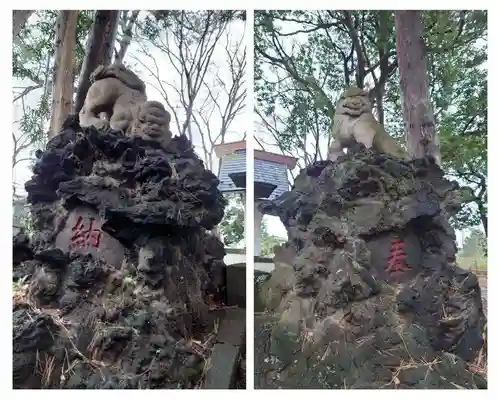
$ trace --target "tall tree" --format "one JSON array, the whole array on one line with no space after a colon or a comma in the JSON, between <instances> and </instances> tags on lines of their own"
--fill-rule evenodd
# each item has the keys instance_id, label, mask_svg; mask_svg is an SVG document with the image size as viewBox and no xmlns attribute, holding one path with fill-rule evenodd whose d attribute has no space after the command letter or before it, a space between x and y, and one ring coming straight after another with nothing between
<instances>
[{"instance_id":1,"label":"tall tree","mask_svg":"<svg viewBox=\"0 0 500 399\"><path fill-rule=\"evenodd\" d=\"M109 65L112 59L118 24L120 13L118 10L98 10L95 14L89 38L88 37L87 47L83 64L81 69L75 102L75 113L79 112L83 106L84 101L90 85L90 74L100 65Z\"/></svg>"},{"instance_id":2,"label":"tall tree","mask_svg":"<svg viewBox=\"0 0 500 399\"><path fill-rule=\"evenodd\" d=\"M49 137L53 137L58 134L66 117L73 111L73 84L75 61L76 32L77 28L78 10L61 10L57 22L56 31L57 31L54 69L53 78L53 87L52 114L49 133Z\"/></svg>"},{"instance_id":3,"label":"tall tree","mask_svg":"<svg viewBox=\"0 0 500 399\"><path fill-rule=\"evenodd\" d=\"M466 199L466 203L452 221L456 229L482 225L486 235L488 222L487 201L487 160L488 156L487 145L487 119L488 113L487 90L487 12L479 10L468 11L464 10L444 11L424 11L424 33L426 39L431 95L438 131L442 161L441 166L447 175L470 189L470 195Z\"/></svg>"},{"instance_id":4,"label":"tall tree","mask_svg":"<svg viewBox=\"0 0 500 399\"><path fill-rule=\"evenodd\" d=\"M421 11L395 11L396 41L396 48L400 79L400 84L403 97L402 106L406 132L407 150L412 158L420 158L427 154L433 156L437 163L441 163L439 143L433 111L429 93L429 79L427 73L427 67L426 46L423 36Z\"/></svg>"}]
</instances>

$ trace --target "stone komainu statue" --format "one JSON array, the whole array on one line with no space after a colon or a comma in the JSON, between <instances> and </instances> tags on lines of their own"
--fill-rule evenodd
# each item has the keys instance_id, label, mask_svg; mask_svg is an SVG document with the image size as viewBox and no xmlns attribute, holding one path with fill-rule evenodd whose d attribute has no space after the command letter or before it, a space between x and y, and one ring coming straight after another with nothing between
<instances>
[{"instance_id":1,"label":"stone komainu statue","mask_svg":"<svg viewBox=\"0 0 500 399\"><path fill-rule=\"evenodd\" d=\"M383 127L374 117L372 113L372 106L368 92L354 86L346 89L337 103L334 118L332 130L332 136L333 140L329 149L328 159L334 161L343 154L343 148L350 147L356 143L362 144L367 148L373 148L381 152L400 158L408 160L409 156L389 134L385 131Z\"/></svg>"},{"instance_id":2,"label":"stone komainu statue","mask_svg":"<svg viewBox=\"0 0 500 399\"><path fill-rule=\"evenodd\" d=\"M171 117L160 102L154 101L147 101L144 82L134 73L121 64L117 63L107 66L99 66L92 74L90 78L91 82L83 107L79 114L81 127L93 126L99 129L105 129L109 126L113 129L122 131L129 136L137 136L160 142L164 146L168 145L172 138L172 134L169 128ZM103 113L107 115L107 119L103 119L99 116Z\"/></svg>"}]
</instances>

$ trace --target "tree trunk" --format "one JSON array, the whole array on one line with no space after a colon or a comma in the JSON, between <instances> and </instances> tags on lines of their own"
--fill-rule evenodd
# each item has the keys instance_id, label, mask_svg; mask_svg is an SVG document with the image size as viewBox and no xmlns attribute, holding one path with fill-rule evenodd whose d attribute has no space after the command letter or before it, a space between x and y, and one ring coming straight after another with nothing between
<instances>
[{"instance_id":1,"label":"tree trunk","mask_svg":"<svg viewBox=\"0 0 500 399\"><path fill-rule=\"evenodd\" d=\"M79 112L83 106L84 101L90 85L90 74L100 65L110 65L113 54L119 15L119 10L97 10L95 15L94 20L88 40L84 60L78 82L78 87L75 102L75 113Z\"/></svg>"},{"instance_id":2,"label":"tree trunk","mask_svg":"<svg viewBox=\"0 0 500 399\"><path fill-rule=\"evenodd\" d=\"M34 11L35 10L13 10L13 29L12 27L13 38L14 38L19 34L29 18Z\"/></svg>"},{"instance_id":3,"label":"tree trunk","mask_svg":"<svg viewBox=\"0 0 500 399\"><path fill-rule=\"evenodd\" d=\"M375 100L377 112L377 118L379 122L383 127L384 125L384 119L383 96L383 92L385 91L385 87L383 85L374 93L375 95Z\"/></svg>"},{"instance_id":4,"label":"tree trunk","mask_svg":"<svg viewBox=\"0 0 500 399\"><path fill-rule=\"evenodd\" d=\"M486 237L488 237L488 217L482 201L478 200L476 200L476 205L477 205L480 216L481 221L484 231Z\"/></svg>"},{"instance_id":5,"label":"tree trunk","mask_svg":"<svg viewBox=\"0 0 500 399\"><path fill-rule=\"evenodd\" d=\"M395 11L396 43L397 60L400 73L400 85L402 93L403 109L403 114L406 130L406 137L408 149L411 158L420 158L426 155L432 155L438 164L441 164L439 144L429 92L429 82L427 72L427 65L425 44L423 38L421 15L421 11Z\"/></svg>"},{"instance_id":6,"label":"tree trunk","mask_svg":"<svg viewBox=\"0 0 500 399\"><path fill-rule=\"evenodd\" d=\"M123 63L124 58L128 48L130 45L132 38L132 30L137 20L140 10L136 10L131 13L130 19L126 20L123 20L122 38L120 42L120 48L116 57L115 62ZM124 12L127 13L129 12Z\"/></svg>"},{"instance_id":7,"label":"tree trunk","mask_svg":"<svg viewBox=\"0 0 500 399\"><path fill-rule=\"evenodd\" d=\"M49 135L49 139L53 137L59 133L64 122L68 115L72 112L74 53L75 53L78 10L61 10L58 17L56 28L57 33L55 47L55 58L53 78L52 103L52 112Z\"/></svg>"}]
</instances>

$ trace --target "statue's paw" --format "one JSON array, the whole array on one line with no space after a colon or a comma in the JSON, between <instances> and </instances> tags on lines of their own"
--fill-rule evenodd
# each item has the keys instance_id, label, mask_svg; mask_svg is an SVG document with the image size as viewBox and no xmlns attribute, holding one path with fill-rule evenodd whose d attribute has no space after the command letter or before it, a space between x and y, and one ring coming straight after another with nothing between
<instances>
[{"instance_id":1,"label":"statue's paw","mask_svg":"<svg viewBox=\"0 0 500 399\"><path fill-rule=\"evenodd\" d=\"M112 129L117 130L124 132L126 132L129 127L131 124L130 117L129 119L128 115L124 115L123 117L119 116L118 117L114 116L110 125Z\"/></svg>"},{"instance_id":2,"label":"statue's paw","mask_svg":"<svg viewBox=\"0 0 500 399\"><path fill-rule=\"evenodd\" d=\"M168 126L162 124L146 123L141 126L142 136L148 137L155 140L167 143L171 141L172 135L168 127Z\"/></svg>"},{"instance_id":3,"label":"statue's paw","mask_svg":"<svg viewBox=\"0 0 500 399\"><path fill-rule=\"evenodd\" d=\"M109 121L103 119L99 119L95 121L91 124L98 130L106 130L108 129L110 125Z\"/></svg>"}]
</instances>

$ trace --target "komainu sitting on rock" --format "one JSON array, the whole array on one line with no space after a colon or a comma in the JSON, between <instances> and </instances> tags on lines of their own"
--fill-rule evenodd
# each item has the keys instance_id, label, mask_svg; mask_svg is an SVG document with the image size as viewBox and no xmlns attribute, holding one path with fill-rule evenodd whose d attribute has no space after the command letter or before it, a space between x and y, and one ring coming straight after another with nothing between
<instances>
[{"instance_id":1,"label":"komainu sitting on rock","mask_svg":"<svg viewBox=\"0 0 500 399\"><path fill-rule=\"evenodd\" d=\"M100 130L109 127L115 130L120 130L130 136L138 136L146 139L158 141L164 146L168 145L172 137L169 127L171 117L162 104L156 101L147 101L144 82L134 73L121 64L117 63L107 66L99 66L91 75L91 84L81 111L79 115L81 127L93 126ZM109 120L103 119L98 116L103 112L107 114Z\"/></svg>"},{"instance_id":2,"label":"komainu sitting on rock","mask_svg":"<svg viewBox=\"0 0 500 399\"><path fill-rule=\"evenodd\" d=\"M375 119L372 113L372 104L368 92L356 86L353 86L346 89L337 103L332 128L332 144L330 145L328 159L335 162L339 156L343 155L343 149L351 147L356 143L362 144L367 148L373 148L379 151L402 159L409 160L409 156L389 134L385 131L383 126Z\"/></svg>"}]
</instances>

